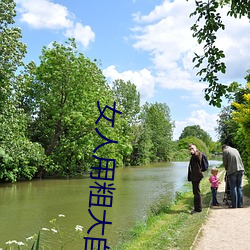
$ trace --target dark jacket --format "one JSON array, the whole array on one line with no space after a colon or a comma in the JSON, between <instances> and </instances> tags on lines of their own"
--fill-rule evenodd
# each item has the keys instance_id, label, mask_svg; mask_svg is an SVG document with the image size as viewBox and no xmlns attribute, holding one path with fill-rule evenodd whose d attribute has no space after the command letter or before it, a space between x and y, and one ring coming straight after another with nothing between
<instances>
[{"instance_id":1,"label":"dark jacket","mask_svg":"<svg viewBox=\"0 0 250 250\"><path fill-rule=\"evenodd\" d=\"M201 169L201 164L202 154L201 152L197 150L195 153L196 154L191 155L190 161L188 169L188 181L200 181L203 177L203 175Z\"/></svg>"}]
</instances>

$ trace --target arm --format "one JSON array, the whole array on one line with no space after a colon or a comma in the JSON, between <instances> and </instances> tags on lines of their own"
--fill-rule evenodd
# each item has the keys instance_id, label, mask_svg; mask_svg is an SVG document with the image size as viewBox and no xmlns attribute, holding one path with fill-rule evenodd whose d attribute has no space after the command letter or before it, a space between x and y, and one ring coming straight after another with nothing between
<instances>
[{"instance_id":1,"label":"arm","mask_svg":"<svg viewBox=\"0 0 250 250\"><path fill-rule=\"evenodd\" d=\"M209 179L210 183L213 184L217 184L218 183L218 179L217 176L213 176L213 174Z\"/></svg>"},{"instance_id":2,"label":"arm","mask_svg":"<svg viewBox=\"0 0 250 250\"><path fill-rule=\"evenodd\" d=\"M223 154L223 165L226 171L227 171L228 166L226 153L224 151Z\"/></svg>"}]
</instances>

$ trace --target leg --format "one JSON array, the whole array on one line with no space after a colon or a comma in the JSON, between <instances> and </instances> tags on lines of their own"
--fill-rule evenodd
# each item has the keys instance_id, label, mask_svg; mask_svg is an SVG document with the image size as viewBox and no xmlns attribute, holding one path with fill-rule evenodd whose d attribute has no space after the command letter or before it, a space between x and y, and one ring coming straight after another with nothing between
<instances>
[{"instance_id":1,"label":"leg","mask_svg":"<svg viewBox=\"0 0 250 250\"><path fill-rule=\"evenodd\" d=\"M238 207L243 207L243 202L242 187L242 181L243 173L245 172L241 171L239 171L238 170L236 179L237 197L238 197L237 204Z\"/></svg>"},{"instance_id":2,"label":"leg","mask_svg":"<svg viewBox=\"0 0 250 250\"><path fill-rule=\"evenodd\" d=\"M211 187L212 195L212 204L213 206L218 205L217 196L217 188L215 188Z\"/></svg>"},{"instance_id":3,"label":"leg","mask_svg":"<svg viewBox=\"0 0 250 250\"><path fill-rule=\"evenodd\" d=\"M192 181L193 192L194 198L194 210L198 212L201 212L202 210L201 197L199 183L200 185L200 181Z\"/></svg>"},{"instance_id":4,"label":"leg","mask_svg":"<svg viewBox=\"0 0 250 250\"><path fill-rule=\"evenodd\" d=\"M235 208L237 207L237 199L238 201L237 192L236 181L237 173L238 172L234 173L228 176L229 183L230 185L230 189L232 200L232 207Z\"/></svg>"}]
</instances>

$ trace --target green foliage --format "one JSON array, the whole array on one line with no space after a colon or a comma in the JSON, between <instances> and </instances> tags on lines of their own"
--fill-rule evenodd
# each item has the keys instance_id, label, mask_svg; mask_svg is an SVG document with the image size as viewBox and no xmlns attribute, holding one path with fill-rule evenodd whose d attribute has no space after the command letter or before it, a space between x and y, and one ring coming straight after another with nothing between
<instances>
[{"instance_id":1,"label":"green foliage","mask_svg":"<svg viewBox=\"0 0 250 250\"><path fill-rule=\"evenodd\" d=\"M170 160L171 149L172 147L172 143L173 123L171 122L170 113L169 107L164 103L160 103L150 104L146 102L142 107L141 118L141 124L143 124L149 138L151 142L152 148L150 148L150 153L149 157L151 162L166 161Z\"/></svg>"},{"instance_id":2,"label":"green foliage","mask_svg":"<svg viewBox=\"0 0 250 250\"><path fill-rule=\"evenodd\" d=\"M33 244L31 250L39 250L40 242L40 231L39 231L37 239Z\"/></svg>"},{"instance_id":3,"label":"green foliage","mask_svg":"<svg viewBox=\"0 0 250 250\"><path fill-rule=\"evenodd\" d=\"M236 98L239 100L244 100L240 103L236 101L232 102L232 106L237 109L236 110L232 112L232 116L233 120L239 123L240 128L239 128L237 132L239 133L234 137L238 139L236 140L241 142L241 144L239 150L242 154L243 156L243 160L245 164L245 170L248 177L250 176L250 159L249 155L250 151L249 143L248 142L250 138L250 131L249 127L250 121L250 82L248 82L246 86L246 91L243 91L244 93L241 98Z\"/></svg>"},{"instance_id":4,"label":"green foliage","mask_svg":"<svg viewBox=\"0 0 250 250\"><path fill-rule=\"evenodd\" d=\"M20 40L22 37L20 29L14 26L14 18L16 15L15 7L16 5L13 0L5 0L0 2L0 63L0 89L1 87L0 96L0 113L3 109L7 102L11 103L15 99L9 96L13 96L13 90L19 82L17 82L17 78L15 74L18 68L23 65L22 59L26 53L26 45L21 42Z\"/></svg>"},{"instance_id":5,"label":"green foliage","mask_svg":"<svg viewBox=\"0 0 250 250\"><path fill-rule=\"evenodd\" d=\"M179 138L180 141L182 139L189 136L196 137L203 141L207 146L208 148L211 142L212 142L212 138L211 137L207 132L202 129L201 129L199 125L194 125L192 126L188 126L184 128Z\"/></svg>"},{"instance_id":6,"label":"green foliage","mask_svg":"<svg viewBox=\"0 0 250 250\"><path fill-rule=\"evenodd\" d=\"M25 122L25 117L23 113L15 113L10 110L5 110L0 116L0 132L1 130L0 139L1 157L0 166L0 179L7 181L15 182L18 180L29 179L29 180L33 178L40 167L48 164L43 148L39 144L30 142L25 135L25 131L26 127Z\"/></svg>"},{"instance_id":7,"label":"green foliage","mask_svg":"<svg viewBox=\"0 0 250 250\"><path fill-rule=\"evenodd\" d=\"M206 154L207 156L209 153L209 151L206 145L203 141L196 137L195 137L190 136L186 137L178 141L178 145L179 149L183 149L182 150L186 149L187 152L189 152L188 147L189 144L191 143L195 144L198 150Z\"/></svg>"},{"instance_id":8,"label":"green foliage","mask_svg":"<svg viewBox=\"0 0 250 250\"><path fill-rule=\"evenodd\" d=\"M170 108L165 104L160 103L150 104L146 103L140 108L140 96L135 84L118 79L114 81L112 88L108 85L104 76L96 64L82 54L78 52L75 40L70 38L63 44L54 42L51 47L43 47L38 66L33 61L25 66L22 60L26 52L26 46L19 41L21 37L21 30L14 27L15 7L14 1L7 0L0 2L0 31L0 55L0 85L1 89L0 98L0 180L14 182L18 180L31 179L35 177L60 176L73 176L80 175L90 170L93 164L99 164L93 157L93 150L96 157L102 157L116 160L116 166L133 165L138 165L161 161L169 161L174 157L172 135L174 125L170 117ZM106 106L105 115L110 120L114 114L108 107L113 108L116 101L116 107L122 114L115 113L115 124L113 128L110 121L103 118L97 124L95 123ZM114 142L104 145L97 150L98 146L110 140Z\"/></svg>"},{"instance_id":9,"label":"green foliage","mask_svg":"<svg viewBox=\"0 0 250 250\"><path fill-rule=\"evenodd\" d=\"M28 139L26 133L27 128L26 117L19 101L23 97L25 86L23 81L23 77L20 67L24 65L22 60L26 52L26 45L21 42L20 40L22 36L19 28L13 26L14 22L14 18L16 14L15 9L15 2L11 0L0 1L0 56L0 89L0 146L2 154L0 165L0 180L2 180L14 182L21 179L32 179L36 173L39 166L47 164L42 147L40 145L31 143Z\"/></svg>"},{"instance_id":10,"label":"green foliage","mask_svg":"<svg viewBox=\"0 0 250 250\"><path fill-rule=\"evenodd\" d=\"M240 0L242 1L234 0L222 0L221 2L222 6L223 4L227 4L230 5L230 9L228 13L228 15L233 16L236 18L241 18L243 16L248 16L249 20L250 18L249 5L249 1L247 0Z\"/></svg>"},{"instance_id":11,"label":"green foliage","mask_svg":"<svg viewBox=\"0 0 250 250\"><path fill-rule=\"evenodd\" d=\"M116 107L123 112L122 117L126 119L128 125L134 124L139 121L138 120L137 118L140 111L140 94L136 89L136 85L130 82L131 81L125 82L122 80L114 80L113 85L112 89L114 94L115 101L117 102L118 106Z\"/></svg>"},{"instance_id":12,"label":"green foliage","mask_svg":"<svg viewBox=\"0 0 250 250\"><path fill-rule=\"evenodd\" d=\"M218 141L216 142L211 142L210 147L209 145L209 149L210 153L215 154L220 154L222 151L222 147L220 146L222 146L220 142Z\"/></svg>"},{"instance_id":13,"label":"green foliage","mask_svg":"<svg viewBox=\"0 0 250 250\"><path fill-rule=\"evenodd\" d=\"M113 107L114 103L113 94L108 86L102 73L96 64L77 51L77 47L74 39L69 39L65 45L54 42L51 48L43 48L39 67L32 63L28 65L26 80L29 88L26 94L27 98L23 100L23 107L31 107L27 112L29 115L29 135L32 141L40 143L44 147L46 155L59 167L52 169L43 169L43 171L52 175L74 175L81 174L88 170L93 162L93 150L100 144L104 143L103 139L99 136L95 130L96 127L102 135L111 140L117 141L122 145L105 145L96 153L101 157L116 159L118 165L122 165L123 161L122 157L128 147L128 142L124 134L120 135L119 132L124 124L122 120L118 118L120 114L116 114L115 127L112 129L112 123L102 118L98 125L94 124L100 115L97 103L98 100L100 104L100 110L104 109L106 105ZM107 108L104 115L111 120L113 114ZM123 146L122 153L118 150Z\"/></svg>"},{"instance_id":14,"label":"green foliage","mask_svg":"<svg viewBox=\"0 0 250 250\"><path fill-rule=\"evenodd\" d=\"M153 143L151 139L151 133L149 129L147 129L147 127L145 123L144 123L134 126L133 129L132 146L133 150L130 156L130 163L135 166L138 165L142 165L149 164L151 161L151 150L153 147Z\"/></svg>"},{"instance_id":15,"label":"green foliage","mask_svg":"<svg viewBox=\"0 0 250 250\"><path fill-rule=\"evenodd\" d=\"M122 146L123 152L123 163L126 165L140 165L144 163L138 161L138 150L141 150L138 144L138 133L141 133L140 129L141 127L139 124L138 117L140 110L140 95L138 91L137 93L136 85L130 82L131 81L125 82L122 80L115 80L112 87L114 98L117 104L117 107L122 113L121 117L124 122L122 127L120 131L120 137L122 141L122 138L127 138L128 143L123 144L119 142L119 145L124 145ZM132 152L136 152L137 157Z\"/></svg>"},{"instance_id":16,"label":"green foliage","mask_svg":"<svg viewBox=\"0 0 250 250\"><path fill-rule=\"evenodd\" d=\"M248 16L250 19L250 6L248 0L241 1L233 0L229 1L229 0L220 1L214 0L207 1L196 1L196 8L194 12L189 15L198 17L190 29L193 31L193 37L197 38L198 44L204 44L203 49L203 54L199 56L196 52L192 62L196 63L194 67L199 69L198 76L200 76L200 81L204 81L209 83L209 87L205 89L205 98L210 104L214 106L221 107L221 103L222 101L221 97L227 93L227 91L230 91L230 87L219 82L218 74L220 73L224 74L226 71L226 66L223 61L225 57L223 50L219 49L216 45L216 35L219 30L225 30L225 25L223 24L219 8L220 6L222 7L226 4L230 4L230 10L227 14L236 18L240 18L243 16Z\"/></svg>"},{"instance_id":17,"label":"green foliage","mask_svg":"<svg viewBox=\"0 0 250 250\"><path fill-rule=\"evenodd\" d=\"M248 145L249 135L250 134L249 127L250 122L249 117L249 102L250 96L249 79L249 73L245 78L248 82L245 88L239 87L240 85L235 83L237 87L234 90L234 94L230 96L229 100L232 101L232 105L227 107L223 108L219 116L218 125L217 131L220 136L220 140L221 144L227 144L234 147L238 149L242 157L245 167L246 173L249 179L250 173L250 161L249 154L250 150Z\"/></svg>"},{"instance_id":18,"label":"green foliage","mask_svg":"<svg viewBox=\"0 0 250 250\"><path fill-rule=\"evenodd\" d=\"M220 137L219 140L221 143L221 145L226 144L233 146L233 147L237 147L237 145L235 141L235 136L239 128L239 124L235 121L232 118L232 109L229 105L228 107L224 107L221 111L219 115L218 126L216 130Z\"/></svg>"}]
</instances>

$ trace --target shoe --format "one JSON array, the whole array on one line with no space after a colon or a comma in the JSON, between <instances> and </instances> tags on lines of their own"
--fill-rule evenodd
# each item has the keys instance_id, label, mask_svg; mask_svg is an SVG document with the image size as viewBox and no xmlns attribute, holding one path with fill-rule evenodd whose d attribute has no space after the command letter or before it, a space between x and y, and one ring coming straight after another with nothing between
<instances>
[{"instance_id":1,"label":"shoe","mask_svg":"<svg viewBox=\"0 0 250 250\"><path fill-rule=\"evenodd\" d=\"M221 204L217 203L216 204L212 204L212 206L219 206Z\"/></svg>"},{"instance_id":2,"label":"shoe","mask_svg":"<svg viewBox=\"0 0 250 250\"><path fill-rule=\"evenodd\" d=\"M236 208L236 207L231 205L229 206L227 207L229 208Z\"/></svg>"},{"instance_id":3,"label":"shoe","mask_svg":"<svg viewBox=\"0 0 250 250\"><path fill-rule=\"evenodd\" d=\"M191 214L200 213L201 211L192 210L190 213Z\"/></svg>"}]
</instances>

